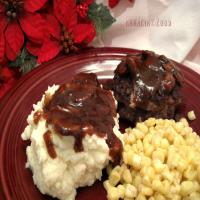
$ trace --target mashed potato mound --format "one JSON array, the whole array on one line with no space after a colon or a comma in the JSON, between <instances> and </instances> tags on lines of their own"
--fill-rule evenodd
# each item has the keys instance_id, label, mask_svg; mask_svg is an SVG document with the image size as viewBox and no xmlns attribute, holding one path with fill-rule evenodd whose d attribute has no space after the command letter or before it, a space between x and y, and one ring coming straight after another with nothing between
<instances>
[{"instance_id":1,"label":"mashed potato mound","mask_svg":"<svg viewBox=\"0 0 200 200\"><path fill-rule=\"evenodd\" d=\"M43 95L42 100L33 106L34 109L27 119L28 125L22 134L22 140L31 140L31 145L27 147L26 151L27 155L27 162L26 167L32 169L34 183L43 194L48 194L54 197L56 197L62 200L71 200L75 199L76 193L76 188L84 186L91 186L97 179L101 179L102 174L102 170L108 163L110 159L109 152L109 148L104 138L101 138L96 135L86 135L82 142L84 149L82 152L74 152L74 137L70 136L63 136L55 133L55 131L51 128L52 136L52 140L57 155L55 159L52 159L49 155L44 140L43 135L47 130L45 118L41 118L37 124L34 123L34 113L37 111L42 111L45 99L45 95ZM52 96L59 86L54 85L48 89L45 93ZM120 134L116 125L113 130L116 134Z\"/></svg>"}]
</instances>

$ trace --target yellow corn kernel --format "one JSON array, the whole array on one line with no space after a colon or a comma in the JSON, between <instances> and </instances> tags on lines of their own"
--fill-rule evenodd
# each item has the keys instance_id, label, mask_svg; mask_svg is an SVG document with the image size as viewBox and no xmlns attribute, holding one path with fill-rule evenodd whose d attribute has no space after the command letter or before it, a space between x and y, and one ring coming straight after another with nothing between
<instances>
[{"instance_id":1,"label":"yellow corn kernel","mask_svg":"<svg viewBox=\"0 0 200 200\"><path fill-rule=\"evenodd\" d=\"M140 190L140 193L145 196L152 196L153 194L153 189L149 187L147 187L143 185L142 186Z\"/></svg>"},{"instance_id":2,"label":"yellow corn kernel","mask_svg":"<svg viewBox=\"0 0 200 200\"><path fill-rule=\"evenodd\" d=\"M186 118L181 118L180 121L181 122L184 124L184 127L188 127L189 125L189 124Z\"/></svg>"},{"instance_id":3,"label":"yellow corn kernel","mask_svg":"<svg viewBox=\"0 0 200 200\"><path fill-rule=\"evenodd\" d=\"M183 197L182 200L191 200L189 196L185 196L187 197Z\"/></svg>"},{"instance_id":4,"label":"yellow corn kernel","mask_svg":"<svg viewBox=\"0 0 200 200\"><path fill-rule=\"evenodd\" d=\"M119 172L121 176L122 176L122 175L125 169L126 170L127 169L127 165L126 164L122 164L119 169Z\"/></svg>"},{"instance_id":5,"label":"yellow corn kernel","mask_svg":"<svg viewBox=\"0 0 200 200\"><path fill-rule=\"evenodd\" d=\"M177 170L172 170L171 173L173 174L174 180L173 182L176 184L180 184L180 183L182 179L182 174Z\"/></svg>"},{"instance_id":6,"label":"yellow corn kernel","mask_svg":"<svg viewBox=\"0 0 200 200\"><path fill-rule=\"evenodd\" d=\"M186 137L186 141L187 145L190 145L191 146L195 144L196 142L196 138L195 137L191 137L193 136L188 134Z\"/></svg>"},{"instance_id":7,"label":"yellow corn kernel","mask_svg":"<svg viewBox=\"0 0 200 200\"><path fill-rule=\"evenodd\" d=\"M120 166L118 165L114 167L113 170L114 171L118 172L121 176L121 174L123 169L124 169L125 165Z\"/></svg>"},{"instance_id":8,"label":"yellow corn kernel","mask_svg":"<svg viewBox=\"0 0 200 200\"><path fill-rule=\"evenodd\" d=\"M138 139L143 139L145 135L144 132L143 132L140 130L135 128L135 129L132 130L132 134L134 134L135 138Z\"/></svg>"},{"instance_id":9,"label":"yellow corn kernel","mask_svg":"<svg viewBox=\"0 0 200 200\"><path fill-rule=\"evenodd\" d=\"M165 132L165 136L171 144L172 142L173 144L174 138L174 137L177 133L176 132L172 127L168 127Z\"/></svg>"},{"instance_id":10,"label":"yellow corn kernel","mask_svg":"<svg viewBox=\"0 0 200 200\"><path fill-rule=\"evenodd\" d=\"M190 194L190 200L200 200L200 193L194 192Z\"/></svg>"},{"instance_id":11,"label":"yellow corn kernel","mask_svg":"<svg viewBox=\"0 0 200 200\"><path fill-rule=\"evenodd\" d=\"M132 158L132 160L131 164L134 169L139 170L141 168L141 164L142 160L141 156L140 156L136 154L134 154Z\"/></svg>"},{"instance_id":12,"label":"yellow corn kernel","mask_svg":"<svg viewBox=\"0 0 200 200\"><path fill-rule=\"evenodd\" d=\"M160 174L156 174L155 176L155 180L160 180L161 182L162 179L162 175Z\"/></svg>"},{"instance_id":13,"label":"yellow corn kernel","mask_svg":"<svg viewBox=\"0 0 200 200\"><path fill-rule=\"evenodd\" d=\"M123 140L125 144L129 144L128 135L129 137L128 129L124 130L126 131L123 136Z\"/></svg>"},{"instance_id":14,"label":"yellow corn kernel","mask_svg":"<svg viewBox=\"0 0 200 200\"><path fill-rule=\"evenodd\" d=\"M135 186L134 188L134 186L130 184L126 184L125 187L125 197L128 198L135 198L137 195L137 190Z\"/></svg>"},{"instance_id":15,"label":"yellow corn kernel","mask_svg":"<svg viewBox=\"0 0 200 200\"><path fill-rule=\"evenodd\" d=\"M160 147L161 143L161 139L158 135L158 138L157 135L155 135L152 140L152 145L153 145L155 149L159 147Z\"/></svg>"},{"instance_id":16,"label":"yellow corn kernel","mask_svg":"<svg viewBox=\"0 0 200 200\"><path fill-rule=\"evenodd\" d=\"M194 191L199 192L200 192L200 182L199 184L197 180L195 181L193 181L193 183Z\"/></svg>"},{"instance_id":17,"label":"yellow corn kernel","mask_svg":"<svg viewBox=\"0 0 200 200\"><path fill-rule=\"evenodd\" d=\"M141 139L137 140L136 144L137 146L138 152L143 152L143 144L141 140L139 140Z\"/></svg>"},{"instance_id":18,"label":"yellow corn kernel","mask_svg":"<svg viewBox=\"0 0 200 200\"><path fill-rule=\"evenodd\" d=\"M172 196L176 194L180 194L181 187L180 184L176 184L174 185L175 184L171 185L170 189L170 193L168 194L172 194Z\"/></svg>"},{"instance_id":19,"label":"yellow corn kernel","mask_svg":"<svg viewBox=\"0 0 200 200\"><path fill-rule=\"evenodd\" d=\"M144 124L146 123L137 123L136 126L137 130L138 129L145 134L149 133L148 132L148 127Z\"/></svg>"},{"instance_id":20,"label":"yellow corn kernel","mask_svg":"<svg viewBox=\"0 0 200 200\"><path fill-rule=\"evenodd\" d=\"M174 142L172 143L176 146L179 146L184 145L185 142L182 136L180 135L176 135L174 138Z\"/></svg>"},{"instance_id":21,"label":"yellow corn kernel","mask_svg":"<svg viewBox=\"0 0 200 200\"><path fill-rule=\"evenodd\" d=\"M152 183L151 185L151 180L149 176L145 175L144 176L142 180L142 183L146 186L151 187Z\"/></svg>"},{"instance_id":22,"label":"yellow corn kernel","mask_svg":"<svg viewBox=\"0 0 200 200\"><path fill-rule=\"evenodd\" d=\"M140 175L136 175L133 181L133 183L135 186L139 186L142 182L142 177Z\"/></svg>"},{"instance_id":23,"label":"yellow corn kernel","mask_svg":"<svg viewBox=\"0 0 200 200\"><path fill-rule=\"evenodd\" d=\"M131 169L131 173L132 179L134 179L138 172L133 169Z\"/></svg>"},{"instance_id":24,"label":"yellow corn kernel","mask_svg":"<svg viewBox=\"0 0 200 200\"><path fill-rule=\"evenodd\" d=\"M190 127L184 127L180 134L183 136L188 136L186 135L192 132L192 128Z\"/></svg>"},{"instance_id":25,"label":"yellow corn kernel","mask_svg":"<svg viewBox=\"0 0 200 200\"><path fill-rule=\"evenodd\" d=\"M135 153L137 154L138 153L137 144L135 144L137 143L133 144L131 150Z\"/></svg>"},{"instance_id":26,"label":"yellow corn kernel","mask_svg":"<svg viewBox=\"0 0 200 200\"><path fill-rule=\"evenodd\" d=\"M186 171L184 171L183 176L189 180L193 180L196 179L197 175L198 175L196 170L194 170L194 169L191 165L187 167L189 168L186 169Z\"/></svg>"},{"instance_id":27,"label":"yellow corn kernel","mask_svg":"<svg viewBox=\"0 0 200 200\"><path fill-rule=\"evenodd\" d=\"M142 156L142 158L141 165L144 166L151 166L152 161L149 157L145 156Z\"/></svg>"},{"instance_id":28,"label":"yellow corn kernel","mask_svg":"<svg viewBox=\"0 0 200 200\"><path fill-rule=\"evenodd\" d=\"M176 194L172 196L171 199L176 200L181 200L181 196L177 194Z\"/></svg>"},{"instance_id":29,"label":"yellow corn kernel","mask_svg":"<svg viewBox=\"0 0 200 200\"><path fill-rule=\"evenodd\" d=\"M125 131L125 133L130 134L131 134L133 129L129 127L130 128L126 128Z\"/></svg>"},{"instance_id":30,"label":"yellow corn kernel","mask_svg":"<svg viewBox=\"0 0 200 200\"><path fill-rule=\"evenodd\" d=\"M117 186L118 194L119 198L122 199L124 198L125 194L125 189L124 185L121 185L121 184Z\"/></svg>"},{"instance_id":31,"label":"yellow corn kernel","mask_svg":"<svg viewBox=\"0 0 200 200\"><path fill-rule=\"evenodd\" d=\"M168 152L168 155L167 164L170 169L173 169L177 167L179 162L179 155L172 150L170 153L170 149Z\"/></svg>"},{"instance_id":32,"label":"yellow corn kernel","mask_svg":"<svg viewBox=\"0 0 200 200\"><path fill-rule=\"evenodd\" d=\"M131 144L135 143L136 139L137 138L133 135L135 134L129 134L128 137L128 143Z\"/></svg>"},{"instance_id":33,"label":"yellow corn kernel","mask_svg":"<svg viewBox=\"0 0 200 200\"><path fill-rule=\"evenodd\" d=\"M129 152L127 151L131 150L131 145L129 144L125 144L124 147L124 151Z\"/></svg>"},{"instance_id":34,"label":"yellow corn kernel","mask_svg":"<svg viewBox=\"0 0 200 200\"><path fill-rule=\"evenodd\" d=\"M123 173L122 177L125 183L131 183L132 181L132 177L129 169L125 169L123 172Z\"/></svg>"},{"instance_id":35,"label":"yellow corn kernel","mask_svg":"<svg viewBox=\"0 0 200 200\"><path fill-rule=\"evenodd\" d=\"M143 140L143 147L144 151L148 149L150 145L150 144L147 138L145 137Z\"/></svg>"},{"instance_id":36,"label":"yellow corn kernel","mask_svg":"<svg viewBox=\"0 0 200 200\"><path fill-rule=\"evenodd\" d=\"M153 135L156 133L154 133L155 131L152 127L152 129L147 135L146 134L144 138L150 143L152 142ZM151 129L151 128L150 127L150 129Z\"/></svg>"},{"instance_id":37,"label":"yellow corn kernel","mask_svg":"<svg viewBox=\"0 0 200 200\"><path fill-rule=\"evenodd\" d=\"M148 199L149 200L155 200L155 198L153 196Z\"/></svg>"},{"instance_id":38,"label":"yellow corn kernel","mask_svg":"<svg viewBox=\"0 0 200 200\"><path fill-rule=\"evenodd\" d=\"M161 181L159 180L153 180L152 184L152 188L154 191L161 192L162 190L162 186L163 188Z\"/></svg>"},{"instance_id":39,"label":"yellow corn kernel","mask_svg":"<svg viewBox=\"0 0 200 200\"><path fill-rule=\"evenodd\" d=\"M200 164L197 168L197 177L200 184Z\"/></svg>"},{"instance_id":40,"label":"yellow corn kernel","mask_svg":"<svg viewBox=\"0 0 200 200\"><path fill-rule=\"evenodd\" d=\"M155 171L153 167L151 166L143 166L140 171L141 176L145 177L144 176L146 175L152 178L155 176Z\"/></svg>"},{"instance_id":41,"label":"yellow corn kernel","mask_svg":"<svg viewBox=\"0 0 200 200\"><path fill-rule=\"evenodd\" d=\"M111 186L108 180L107 180L103 182L103 185L107 192Z\"/></svg>"},{"instance_id":42,"label":"yellow corn kernel","mask_svg":"<svg viewBox=\"0 0 200 200\"><path fill-rule=\"evenodd\" d=\"M162 138L160 142L160 147L164 149L167 149L169 145L169 143L167 139L163 138Z\"/></svg>"},{"instance_id":43,"label":"yellow corn kernel","mask_svg":"<svg viewBox=\"0 0 200 200\"><path fill-rule=\"evenodd\" d=\"M191 181L183 181L181 184L181 188L180 192L181 196L186 196L193 192L193 182Z\"/></svg>"},{"instance_id":44,"label":"yellow corn kernel","mask_svg":"<svg viewBox=\"0 0 200 200\"><path fill-rule=\"evenodd\" d=\"M122 155L123 161L125 164L129 164L128 156L128 152L123 152Z\"/></svg>"},{"instance_id":45,"label":"yellow corn kernel","mask_svg":"<svg viewBox=\"0 0 200 200\"><path fill-rule=\"evenodd\" d=\"M149 157L151 157L152 153L153 153L154 149L153 145L149 145L149 148L145 150L145 155Z\"/></svg>"},{"instance_id":46,"label":"yellow corn kernel","mask_svg":"<svg viewBox=\"0 0 200 200\"><path fill-rule=\"evenodd\" d=\"M160 173L165 169L165 165L159 160L158 161L157 159L153 161L153 166L156 172L156 173Z\"/></svg>"},{"instance_id":47,"label":"yellow corn kernel","mask_svg":"<svg viewBox=\"0 0 200 200\"><path fill-rule=\"evenodd\" d=\"M148 119L144 122L146 126L151 127L153 127L156 123L156 119L154 118L150 118Z\"/></svg>"},{"instance_id":48,"label":"yellow corn kernel","mask_svg":"<svg viewBox=\"0 0 200 200\"><path fill-rule=\"evenodd\" d=\"M146 200L146 197L142 194L141 193L137 196L136 200Z\"/></svg>"},{"instance_id":49,"label":"yellow corn kernel","mask_svg":"<svg viewBox=\"0 0 200 200\"><path fill-rule=\"evenodd\" d=\"M159 194L155 194L155 200L166 200L166 199L163 195Z\"/></svg>"},{"instance_id":50,"label":"yellow corn kernel","mask_svg":"<svg viewBox=\"0 0 200 200\"><path fill-rule=\"evenodd\" d=\"M162 176L170 182L170 183L173 182L173 178L174 180L173 174L168 170L166 170L162 172Z\"/></svg>"},{"instance_id":51,"label":"yellow corn kernel","mask_svg":"<svg viewBox=\"0 0 200 200\"><path fill-rule=\"evenodd\" d=\"M196 119L196 116L193 110L189 112L188 112L187 116L190 121L191 119L191 121Z\"/></svg>"},{"instance_id":52,"label":"yellow corn kernel","mask_svg":"<svg viewBox=\"0 0 200 200\"><path fill-rule=\"evenodd\" d=\"M109 182L112 186L116 186L120 180L120 173L116 171L118 170L112 170L114 171L111 171L109 178Z\"/></svg>"},{"instance_id":53,"label":"yellow corn kernel","mask_svg":"<svg viewBox=\"0 0 200 200\"><path fill-rule=\"evenodd\" d=\"M153 167L147 167L147 170L145 174L144 172L143 177L146 173L147 176L149 176L150 179L153 180L155 176L155 171Z\"/></svg>"},{"instance_id":54,"label":"yellow corn kernel","mask_svg":"<svg viewBox=\"0 0 200 200\"><path fill-rule=\"evenodd\" d=\"M165 157L165 152L161 149L160 148L156 150L152 153L152 159L155 160L159 160L163 163L164 163Z\"/></svg>"},{"instance_id":55,"label":"yellow corn kernel","mask_svg":"<svg viewBox=\"0 0 200 200\"><path fill-rule=\"evenodd\" d=\"M108 200L118 200L119 198L118 191L116 187L111 187L113 186L109 187L109 189L107 191L107 196Z\"/></svg>"},{"instance_id":56,"label":"yellow corn kernel","mask_svg":"<svg viewBox=\"0 0 200 200\"><path fill-rule=\"evenodd\" d=\"M164 120L162 119L157 119L156 122L156 124L161 125L165 124L164 123Z\"/></svg>"},{"instance_id":57,"label":"yellow corn kernel","mask_svg":"<svg viewBox=\"0 0 200 200\"><path fill-rule=\"evenodd\" d=\"M162 194L166 195L170 193L170 186L171 186L169 182L170 181L164 180L162 183L163 186L161 192Z\"/></svg>"},{"instance_id":58,"label":"yellow corn kernel","mask_svg":"<svg viewBox=\"0 0 200 200\"><path fill-rule=\"evenodd\" d=\"M177 168L179 172L180 170L181 174L186 168L187 170L188 164L184 159L181 159L180 162L178 162Z\"/></svg>"},{"instance_id":59,"label":"yellow corn kernel","mask_svg":"<svg viewBox=\"0 0 200 200\"><path fill-rule=\"evenodd\" d=\"M175 126L174 124L174 128L179 134L181 132L184 127L184 124L183 123L179 121L180 122L176 122Z\"/></svg>"},{"instance_id":60,"label":"yellow corn kernel","mask_svg":"<svg viewBox=\"0 0 200 200\"><path fill-rule=\"evenodd\" d=\"M132 161L132 158L134 154L134 152L135 151L131 150L127 152L127 163L125 163L131 165Z\"/></svg>"}]
</instances>

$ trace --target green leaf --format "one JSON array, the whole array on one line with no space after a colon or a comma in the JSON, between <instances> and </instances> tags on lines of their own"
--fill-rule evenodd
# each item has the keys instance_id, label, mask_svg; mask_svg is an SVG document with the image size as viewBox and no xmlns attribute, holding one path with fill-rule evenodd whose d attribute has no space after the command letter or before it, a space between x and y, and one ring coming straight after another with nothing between
<instances>
[{"instance_id":1,"label":"green leaf","mask_svg":"<svg viewBox=\"0 0 200 200\"><path fill-rule=\"evenodd\" d=\"M25 61L20 67L20 69L22 72L24 74L30 71L34 68L35 68L37 64L37 60L34 56L34 58L32 58L28 60L29 59L25 60Z\"/></svg>"},{"instance_id":2,"label":"green leaf","mask_svg":"<svg viewBox=\"0 0 200 200\"><path fill-rule=\"evenodd\" d=\"M97 35L101 33L110 26L116 21L112 16L110 13L109 9L104 5L102 3L98 4L95 2L89 6L88 17L95 23L96 27L96 29Z\"/></svg>"},{"instance_id":3,"label":"green leaf","mask_svg":"<svg viewBox=\"0 0 200 200\"><path fill-rule=\"evenodd\" d=\"M9 63L9 66L12 67L20 67L20 69L22 72L24 74L30 71L37 65L37 61L36 57L28 53L28 52L25 47L24 47L21 52L20 54L15 61Z\"/></svg>"}]
</instances>

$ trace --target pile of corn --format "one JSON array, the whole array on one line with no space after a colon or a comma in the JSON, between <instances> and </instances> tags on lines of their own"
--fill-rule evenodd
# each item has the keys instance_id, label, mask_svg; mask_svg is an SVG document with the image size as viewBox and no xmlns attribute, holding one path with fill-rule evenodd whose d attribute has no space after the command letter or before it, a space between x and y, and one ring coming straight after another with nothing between
<instances>
[{"instance_id":1,"label":"pile of corn","mask_svg":"<svg viewBox=\"0 0 200 200\"><path fill-rule=\"evenodd\" d=\"M126 129L123 139L124 143L123 156L122 164L113 168L110 165L107 170L110 178L104 182L104 186L107 192L107 199L112 200L124 199L128 200L200 200L200 137L190 128L186 119L182 119L178 122L170 120L150 118L143 123L137 123L136 128L131 129L131 128Z\"/></svg>"}]
</instances>

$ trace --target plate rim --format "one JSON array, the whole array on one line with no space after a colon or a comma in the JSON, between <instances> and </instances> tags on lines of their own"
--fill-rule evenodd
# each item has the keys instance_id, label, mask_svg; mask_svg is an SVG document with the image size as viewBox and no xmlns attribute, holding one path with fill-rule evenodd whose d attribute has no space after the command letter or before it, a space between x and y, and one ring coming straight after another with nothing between
<instances>
[{"instance_id":1,"label":"plate rim","mask_svg":"<svg viewBox=\"0 0 200 200\"><path fill-rule=\"evenodd\" d=\"M53 65L55 63L68 60L75 61L79 58L83 57L89 54L89 55L94 57L104 55L111 55L111 53L114 57L116 55L125 56L131 53L137 53L142 51L140 50L127 48L115 47L105 47L101 48L96 48L88 49L83 51L78 54L74 54L66 56L60 56L53 60L39 66L34 69L30 72L26 74L19 79L14 87L1 99L0 104L0 122L3 115L3 109L7 103L13 96L24 82L30 79L33 75L38 74L42 71L46 69L49 65ZM8 193L8 186L6 186L5 176L4 178L3 171L4 171L2 166L0 166L0 195L1 193L1 189L4 196L7 197ZM200 79L200 74L189 68L181 63L174 61L176 63L180 66L184 68L184 72L189 74L194 77L199 77ZM2 161L2 157L3 149L0 145L0 161ZM2 144L1 139L3 134L0 135L0 143L1 145ZM2 127L3 129L4 125L1 124L0 123L0 127ZM14 105L10 108L11 111L14 106ZM2 133L5 132L0 128L0 130L2 130Z\"/></svg>"}]
</instances>

